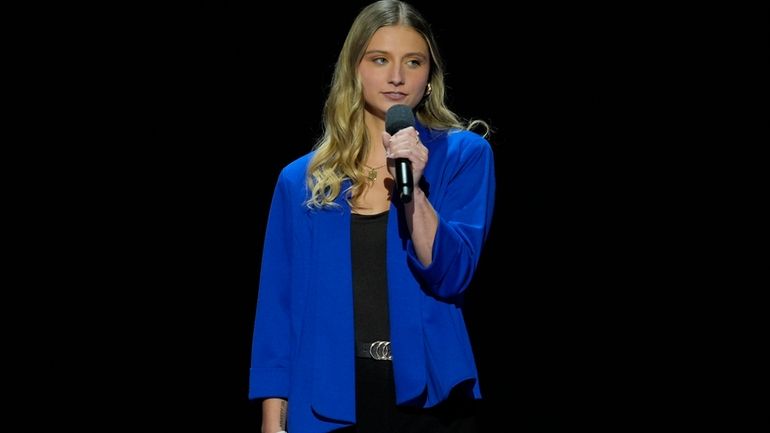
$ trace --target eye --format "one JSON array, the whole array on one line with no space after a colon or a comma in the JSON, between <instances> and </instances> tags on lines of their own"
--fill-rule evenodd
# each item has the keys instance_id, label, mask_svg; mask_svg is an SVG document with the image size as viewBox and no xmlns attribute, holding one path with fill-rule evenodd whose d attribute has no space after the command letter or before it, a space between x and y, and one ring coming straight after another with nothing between
<instances>
[{"instance_id":1,"label":"eye","mask_svg":"<svg viewBox=\"0 0 770 433\"><path fill-rule=\"evenodd\" d=\"M412 60L407 61L407 65L408 65L411 67L416 68L422 65L422 61L416 59L412 59Z\"/></svg>"},{"instance_id":2,"label":"eye","mask_svg":"<svg viewBox=\"0 0 770 433\"><path fill-rule=\"evenodd\" d=\"M387 60L385 58L381 57L377 57L372 59L372 62L379 65L383 65L383 64L387 63Z\"/></svg>"}]
</instances>

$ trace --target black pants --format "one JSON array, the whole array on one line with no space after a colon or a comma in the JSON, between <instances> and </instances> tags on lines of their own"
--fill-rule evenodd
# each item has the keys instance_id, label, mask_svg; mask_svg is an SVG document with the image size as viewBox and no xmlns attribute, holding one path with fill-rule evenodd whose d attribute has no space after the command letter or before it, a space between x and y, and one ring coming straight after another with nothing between
<instances>
[{"instance_id":1,"label":"black pants","mask_svg":"<svg viewBox=\"0 0 770 433\"><path fill-rule=\"evenodd\" d=\"M428 409L396 406L392 363L388 361L379 361L363 358L356 358L356 412L357 422L355 426L337 430L340 433L477 433L476 402L470 398L452 394L448 400Z\"/></svg>"}]
</instances>

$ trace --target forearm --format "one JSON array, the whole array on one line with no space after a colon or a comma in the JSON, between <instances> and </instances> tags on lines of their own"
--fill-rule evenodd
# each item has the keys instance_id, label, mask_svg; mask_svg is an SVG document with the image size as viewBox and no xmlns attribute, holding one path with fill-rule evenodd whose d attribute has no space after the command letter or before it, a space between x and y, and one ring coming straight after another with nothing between
<instances>
[{"instance_id":1,"label":"forearm","mask_svg":"<svg viewBox=\"0 0 770 433\"><path fill-rule=\"evenodd\" d=\"M262 433L275 433L286 429L287 405L287 401L279 398L268 398L263 401L262 406Z\"/></svg>"},{"instance_id":2,"label":"forearm","mask_svg":"<svg viewBox=\"0 0 770 433\"><path fill-rule=\"evenodd\" d=\"M415 188L412 202L405 205L406 220L409 228L414 249L422 265L428 267L432 262L433 245L438 225L438 217L430 202L420 188Z\"/></svg>"}]
</instances>

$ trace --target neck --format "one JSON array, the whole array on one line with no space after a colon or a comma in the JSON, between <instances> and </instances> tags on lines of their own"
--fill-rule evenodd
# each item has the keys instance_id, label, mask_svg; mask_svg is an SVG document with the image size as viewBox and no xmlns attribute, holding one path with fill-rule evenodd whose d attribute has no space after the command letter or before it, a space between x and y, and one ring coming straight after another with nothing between
<instances>
[{"instance_id":1,"label":"neck","mask_svg":"<svg viewBox=\"0 0 770 433\"><path fill-rule=\"evenodd\" d=\"M364 117L365 124L367 128L368 136L368 143L366 164L371 167L377 167L386 163L385 151L383 146L381 137L382 133L385 129L385 123L383 119L374 115L368 111L366 111Z\"/></svg>"}]
</instances>

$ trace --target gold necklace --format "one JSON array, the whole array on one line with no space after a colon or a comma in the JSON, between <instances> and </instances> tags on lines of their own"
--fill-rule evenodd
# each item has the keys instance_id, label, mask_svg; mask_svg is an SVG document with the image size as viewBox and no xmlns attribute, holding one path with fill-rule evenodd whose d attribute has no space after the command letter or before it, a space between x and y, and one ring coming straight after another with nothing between
<instances>
[{"instance_id":1,"label":"gold necklace","mask_svg":"<svg viewBox=\"0 0 770 433\"><path fill-rule=\"evenodd\" d=\"M376 167L373 168L365 164L363 164L365 167L369 169L369 171L367 177L368 178L370 183L374 182L377 178L378 172L376 171L382 168L385 167L386 164Z\"/></svg>"}]
</instances>

